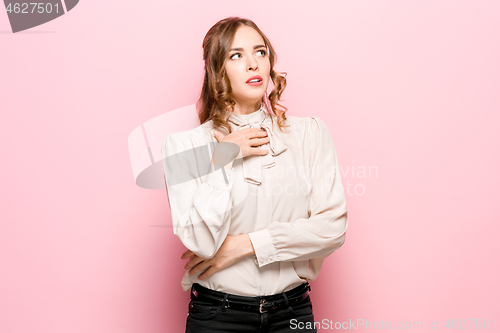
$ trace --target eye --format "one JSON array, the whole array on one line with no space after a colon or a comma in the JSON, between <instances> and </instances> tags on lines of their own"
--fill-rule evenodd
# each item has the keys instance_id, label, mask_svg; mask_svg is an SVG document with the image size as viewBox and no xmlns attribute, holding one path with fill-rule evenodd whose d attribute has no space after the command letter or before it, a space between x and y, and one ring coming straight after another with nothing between
<instances>
[{"instance_id":1,"label":"eye","mask_svg":"<svg viewBox=\"0 0 500 333\"><path fill-rule=\"evenodd\" d=\"M239 56L241 59L241 53L235 53L228 58L230 59L237 59L239 58L234 58L235 56ZM258 50L257 53L261 52L262 54L262 56L266 56L267 54L266 50L262 49L263 50Z\"/></svg>"},{"instance_id":2,"label":"eye","mask_svg":"<svg viewBox=\"0 0 500 333\"><path fill-rule=\"evenodd\" d=\"M236 55L242 56L241 55L240 53L236 53L232 55L231 54L230 59L234 59L232 58Z\"/></svg>"}]
</instances>

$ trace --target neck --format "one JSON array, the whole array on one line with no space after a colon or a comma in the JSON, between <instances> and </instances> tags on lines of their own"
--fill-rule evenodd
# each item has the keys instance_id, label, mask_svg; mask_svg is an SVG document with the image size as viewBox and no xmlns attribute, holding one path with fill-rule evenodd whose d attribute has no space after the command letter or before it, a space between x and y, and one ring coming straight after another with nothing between
<instances>
[{"instance_id":1,"label":"neck","mask_svg":"<svg viewBox=\"0 0 500 333\"><path fill-rule=\"evenodd\" d=\"M256 111L260 109L262 101L259 101L255 103L250 103L246 104L238 103L235 104L233 112L240 115L247 115Z\"/></svg>"}]
</instances>

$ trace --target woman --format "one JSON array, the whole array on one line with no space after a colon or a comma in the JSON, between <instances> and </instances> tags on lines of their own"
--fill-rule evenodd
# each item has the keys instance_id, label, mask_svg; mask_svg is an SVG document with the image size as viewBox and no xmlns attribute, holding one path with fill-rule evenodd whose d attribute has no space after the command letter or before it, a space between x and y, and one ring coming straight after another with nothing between
<instances>
[{"instance_id":1,"label":"woman","mask_svg":"<svg viewBox=\"0 0 500 333\"><path fill-rule=\"evenodd\" d=\"M171 134L165 139L162 149L167 190L175 234L188 249L181 259L189 259L185 267L187 271L181 283L185 291L192 290L185 332L316 332L308 282L317 278L324 258L343 245L348 222L346 203L335 150L330 133L322 120L317 117L286 117L285 112L275 107L286 86L286 79L273 71L276 55L268 39L252 21L234 16L220 21L209 30L203 42L205 77L199 104L200 127L190 130ZM275 85L267 98L266 92L270 79Z\"/></svg>"}]
</instances>

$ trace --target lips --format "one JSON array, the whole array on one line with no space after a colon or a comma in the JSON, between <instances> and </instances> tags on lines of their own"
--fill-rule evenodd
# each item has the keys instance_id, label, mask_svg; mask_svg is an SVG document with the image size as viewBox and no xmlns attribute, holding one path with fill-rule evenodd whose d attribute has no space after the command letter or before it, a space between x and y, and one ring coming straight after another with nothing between
<instances>
[{"instance_id":1,"label":"lips","mask_svg":"<svg viewBox=\"0 0 500 333\"><path fill-rule=\"evenodd\" d=\"M245 82L248 83L252 80L258 79L260 81L253 81L252 83L258 82L262 82L263 80L261 76L257 75L251 77Z\"/></svg>"}]
</instances>

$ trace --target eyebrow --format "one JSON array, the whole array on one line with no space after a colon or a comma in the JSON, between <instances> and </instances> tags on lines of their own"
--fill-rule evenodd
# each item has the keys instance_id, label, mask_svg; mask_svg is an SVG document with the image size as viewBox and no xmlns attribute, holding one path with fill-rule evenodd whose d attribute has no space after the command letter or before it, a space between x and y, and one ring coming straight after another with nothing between
<instances>
[{"instance_id":1,"label":"eyebrow","mask_svg":"<svg viewBox=\"0 0 500 333\"><path fill-rule=\"evenodd\" d=\"M267 46L263 45L255 45L253 48L254 50L260 48L264 47L264 48ZM243 48L233 48L231 49L229 50L231 51L243 51Z\"/></svg>"}]
</instances>

